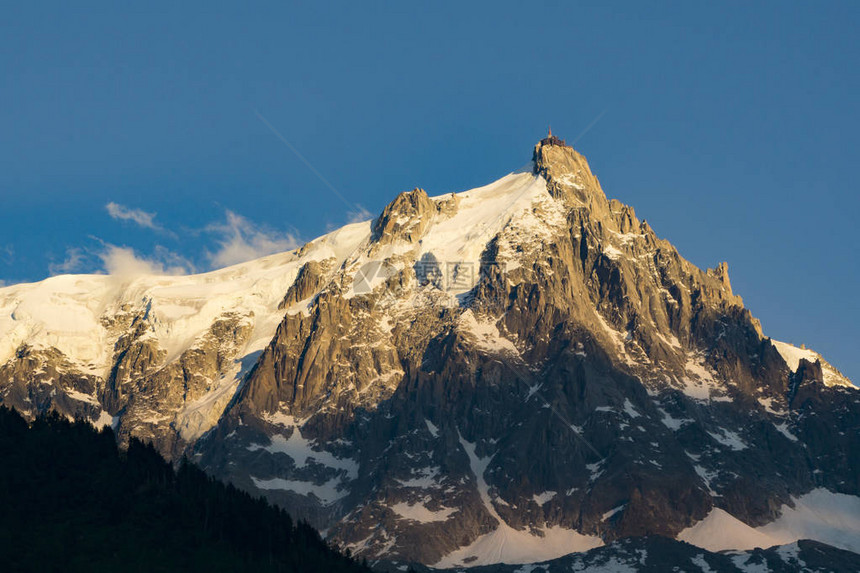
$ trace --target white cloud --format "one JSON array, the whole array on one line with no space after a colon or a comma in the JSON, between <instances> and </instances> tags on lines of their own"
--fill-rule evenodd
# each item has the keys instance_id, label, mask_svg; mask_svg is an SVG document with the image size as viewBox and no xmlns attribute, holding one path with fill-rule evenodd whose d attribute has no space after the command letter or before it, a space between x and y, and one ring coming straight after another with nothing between
<instances>
[{"instance_id":1,"label":"white cloud","mask_svg":"<svg viewBox=\"0 0 860 573\"><path fill-rule=\"evenodd\" d=\"M1 261L7 264L12 264L14 260L14 250L12 245L2 245L0 248L0 261Z\"/></svg>"},{"instance_id":2,"label":"white cloud","mask_svg":"<svg viewBox=\"0 0 860 573\"><path fill-rule=\"evenodd\" d=\"M125 279L143 275L173 275L194 273L198 270L192 260L158 244L143 254L131 247L112 244L90 235L99 245L94 248L68 247L63 261L49 263L50 275L77 273L105 273ZM203 259L215 269L294 249L300 245L294 234L276 232L254 223L230 210L226 210L224 220L207 226L203 230L209 237L209 242L215 244L215 248L205 249L202 257L194 257L195 260ZM161 229L152 219L155 215L128 209L114 203L108 203L107 209L115 218L131 220L148 228ZM186 230L186 233L195 234L199 232ZM143 218L137 217L143 213Z\"/></svg>"},{"instance_id":3,"label":"white cloud","mask_svg":"<svg viewBox=\"0 0 860 573\"><path fill-rule=\"evenodd\" d=\"M104 251L99 254L106 272L111 275L123 279L144 275L177 275L184 274L193 269L186 259L160 246L156 248L155 258L147 258L138 256L132 248L106 244Z\"/></svg>"},{"instance_id":4,"label":"white cloud","mask_svg":"<svg viewBox=\"0 0 860 573\"><path fill-rule=\"evenodd\" d=\"M49 263L49 275L68 274L82 271L85 267L87 256L83 249L75 247L71 247L66 250L66 258L60 263Z\"/></svg>"},{"instance_id":5,"label":"white cloud","mask_svg":"<svg viewBox=\"0 0 860 573\"><path fill-rule=\"evenodd\" d=\"M49 264L49 272L52 276L60 274L81 273L104 273L126 278L142 275L171 275L184 274L194 271L194 266L189 260L159 245L155 247L151 257L140 256L130 247L122 247L101 241L95 237L91 237L102 245L100 249L71 247L66 250L66 257L62 262Z\"/></svg>"},{"instance_id":6,"label":"white cloud","mask_svg":"<svg viewBox=\"0 0 860 573\"><path fill-rule=\"evenodd\" d=\"M187 258L160 245L156 245L153 258L161 263L169 274L190 274L196 272L195 265Z\"/></svg>"},{"instance_id":7,"label":"white cloud","mask_svg":"<svg viewBox=\"0 0 860 573\"><path fill-rule=\"evenodd\" d=\"M126 247L120 247L113 245L107 245L105 251L99 255L108 274L122 277L142 275L164 274L162 266L156 262L140 258L136 255L133 249Z\"/></svg>"},{"instance_id":8,"label":"white cloud","mask_svg":"<svg viewBox=\"0 0 860 573\"><path fill-rule=\"evenodd\" d=\"M251 260L275 253L291 250L299 246L299 241L294 235L287 233L282 234L262 228L242 216L227 209L225 222L212 224L207 227L207 231L220 236L217 240L219 247L217 251L208 253L208 257L212 265L216 268L228 266Z\"/></svg>"},{"instance_id":9,"label":"white cloud","mask_svg":"<svg viewBox=\"0 0 860 573\"><path fill-rule=\"evenodd\" d=\"M348 218L347 220L348 224L363 222L373 218L372 213L360 205L356 204L356 209L348 212Z\"/></svg>"},{"instance_id":10,"label":"white cloud","mask_svg":"<svg viewBox=\"0 0 860 573\"><path fill-rule=\"evenodd\" d=\"M110 202L105 205L108 214L114 219L131 221L142 227L158 231L164 231L163 227L155 222L156 213L150 213L139 209L129 208L114 202Z\"/></svg>"}]
</instances>

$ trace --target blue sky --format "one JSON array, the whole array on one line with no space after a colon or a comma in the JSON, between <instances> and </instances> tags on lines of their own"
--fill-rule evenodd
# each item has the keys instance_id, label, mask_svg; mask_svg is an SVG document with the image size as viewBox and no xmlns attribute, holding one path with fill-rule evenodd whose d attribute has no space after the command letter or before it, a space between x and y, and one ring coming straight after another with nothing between
<instances>
[{"instance_id":1,"label":"blue sky","mask_svg":"<svg viewBox=\"0 0 860 573\"><path fill-rule=\"evenodd\" d=\"M0 32L0 279L6 283L38 280L57 272L94 272L126 263L203 270L308 240L359 215L362 209L375 215L398 192L419 185L435 195L485 184L524 165L548 125L570 141L600 118L577 142L609 195L630 204L691 261L704 268L726 259L735 289L772 337L816 348L853 379L860 379L858 341L860 268L857 251L860 55L859 2L469 3L206 3L86 4L87 8L45 2L5 5ZM262 116L329 182L328 186L261 120Z\"/></svg>"}]
</instances>

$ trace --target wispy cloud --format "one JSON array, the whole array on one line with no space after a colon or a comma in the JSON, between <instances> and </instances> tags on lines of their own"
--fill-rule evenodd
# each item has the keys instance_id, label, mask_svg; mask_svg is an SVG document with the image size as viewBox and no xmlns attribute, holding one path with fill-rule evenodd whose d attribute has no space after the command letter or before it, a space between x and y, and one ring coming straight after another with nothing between
<instances>
[{"instance_id":1,"label":"wispy cloud","mask_svg":"<svg viewBox=\"0 0 860 573\"><path fill-rule=\"evenodd\" d=\"M157 245L141 251L129 246L113 244L94 236L89 237L96 245L67 248L61 261L51 260L48 268L50 275L78 273L103 273L127 279L138 275L177 275L197 272L201 268L219 268L294 249L301 245L293 233L275 231L253 222L230 210L225 210L224 219L210 224L199 230L183 230L189 237L203 234L210 247L202 247L202 252L191 256ZM108 203L109 212L117 213L116 218L131 220L148 228L158 229L162 228L153 220L154 214L147 214L138 220L128 213L134 211L112 203Z\"/></svg>"},{"instance_id":2,"label":"wispy cloud","mask_svg":"<svg viewBox=\"0 0 860 573\"><path fill-rule=\"evenodd\" d=\"M140 256L131 248L118 246L110 244L105 244L105 248L99 255L106 273L119 278L126 279L144 275L182 275L194 269L186 259L162 247L157 247L153 257L148 258Z\"/></svg>"},{"instance_id":3,"label":"wispy cloud","mask_svg":"<svg viewBox=\"0 0 860 573\"><path fill-rule=\"evenodd\" d=\"M81 248L75 247L71 247L66 250L65 259L59 263L53 262L49 264L49 271L50 275L66 274L80 272L86 269L88 260L87 253Z\"/></svg>"},{"instance_id":4,"label":"wispy cloud","mask_svg":"<svg viewBox=\"0 0 860 573\"><path fill-rule=\"evenodd\" d=\"M262 257L271 254L290 250L299 246L299 241L295 235L288 233L280 233L259 226L233 211L226 210L226 218L224 222L214 223L207 226L206 231L215 235L219 248L214 252L210 252L206 255L213 267L218 268L232 265Z\"/></svg>"},{"instance_id":5,"label":"wispy cloud","mask_svg":"<svg viewBox=\"0 0 860 573\"><path fill-rule=\"evenodd\" d=\"M166 231L161 225L155 222L156 213L147 212L141 209L131 208L125 206L114 202L110 202L105 205L106 209L111 218L118 220L131 221L141 227L161 232Z\"/></svg>"},{"instance_id":6,"label":"wispy cloud","mask_svg":"<svg viewBox=\"0 0 860 573\"><path fill-rule=\"evenodd\" d=\"M348 212L347 215L347 220L348 224L363 222L373 218L372 213L362 206L356 203L355 209Z\"/></svg>"},{"instance_id":7,"label":"wispy cloud","mask_svg":"<svg viewBox=\"0 0 860 573\"><path fill-rule=\"evenodd\" d=\"M14 261L14 249L12 245L0 245L0 261L6 264L12 264Z\"/></svg>"},{"instance_id":8,"label":"wispy cloud","mask_svg":"<svg viewBox=\"0 0 860 573\"><path fill-rule=\"evenodd\" d=\"M172 275L185 274L196 271L194 265L186 258L160 245L155 246L150 256L142 256L129 247L108 243L96 237L90 238L99 243L98 248L87 248L71 247L67 249L64 260L49 264L49 272L52 276L61 274L80 273L103 273L127 278L140 275Z\"/></svg>"},{"instance_id":9,"label":"wispy cloud","mask_svg":"<svg viewBox=\"0 0 860 573\"><path fill-rule=\"evenodd\" d=\"M167 274L191 274L197 272L196 265L188 258L167 248L160 245L156 245L153 255L153 259L159 261L165 270Z\"/></svg>"}]
</instances>

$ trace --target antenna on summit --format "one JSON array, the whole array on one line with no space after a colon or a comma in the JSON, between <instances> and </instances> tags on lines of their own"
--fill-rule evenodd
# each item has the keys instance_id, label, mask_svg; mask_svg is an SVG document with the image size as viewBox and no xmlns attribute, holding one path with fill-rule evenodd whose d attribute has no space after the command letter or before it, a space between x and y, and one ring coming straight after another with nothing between
<instances>
[{"instance_id":1,"label":"antenna on summit","mask_svg":"<svg viewBox=\"0 0 860 573\"><path fill-rule=\"evenodd\" d=\"M552 145L566 147L565 140L561 139L557 137L552 134L551 126L548 126L548 133L547 137L541 140L539 145L547 145L554 146Z\"/></svg>"}]
</instances>

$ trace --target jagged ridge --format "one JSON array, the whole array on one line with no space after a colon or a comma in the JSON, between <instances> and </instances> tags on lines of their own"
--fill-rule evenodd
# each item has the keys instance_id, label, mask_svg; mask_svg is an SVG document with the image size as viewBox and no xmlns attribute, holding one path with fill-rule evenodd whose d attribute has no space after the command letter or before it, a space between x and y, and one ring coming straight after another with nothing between
<instances>
[{"instance_id":1,"label":"jagged ridge","mask_svg":"<svg viewBox=\"0 0 860 573\"><path fill-rule=\"evenodd\" d=\"M270 499L307 518L361 555L466 565L513 559L500 548L511 538L534 552L516 559L548 558L635 534L677 535L719 509L754 527L775 520L784 505L815 488L853 495L860 493L857 463L846 454L858 445L858 392L810 362L786 363L786 347L774 346L731 287L725 263L705 272L686 261L627 206L606 197L584 158L570 147L546 141L534 149L534 170L511 174L486 187L433 199L419 189L399 195L376 221L347 227L293 252L200 277L143 277L109 290L109 277L59 277L37 285L0 289L0 305L13 319L0 325L7 361L0 371L2 400L35 414L51 409L116 423L121 434L150 438L170 457L189 451L213 474ZM75 299L99 322L101 357L89 371L66 338L45 335L50 320L26 310L56 296ZM231 304L212 303L212 291L230 293ZM97 287L93 305L80 293ZM198 325L192 336L182 320Z\"/></svg>"}]
</instances>

